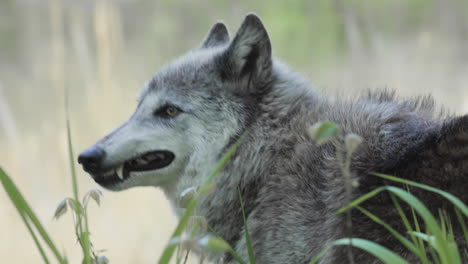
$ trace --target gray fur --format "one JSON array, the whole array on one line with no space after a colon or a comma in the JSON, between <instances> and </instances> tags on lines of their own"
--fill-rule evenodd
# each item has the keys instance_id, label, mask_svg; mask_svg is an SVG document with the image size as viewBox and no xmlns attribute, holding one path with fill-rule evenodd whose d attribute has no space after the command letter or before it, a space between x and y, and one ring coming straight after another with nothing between
<instances>
[{"instance_id":1,"label":"gray fur","mask_svg":"<svg viewBox=\"0 0 468 264\"><path fill-rule=\"evenodd\" d=\"M217 46L228 43L229 41L229 36L228 31L226 27L223 23L219 22L215 24L214 24L210 31L209 32L201 47L202 48L209 48Z\"/></svg>"},{"instance_id":2,"label":"gray fur","mask_svg":"<svg viewBox=\"0 0 468 264\"><path fill-rule=\"evenodd\" d=\"M319 121L330 120L339 124L345 133L354 133L363 137L364 141L353 156L351 167L352 176L360 183L351 195L355 198L386 183L368 173L376 171L424 183L450 192L468 203L468 115L457 117L437 114L431 96L399 100L392 91L373 91L353 100L329 99L315 93L306 81L272 56L270 40L259 18L249 14L231 43L225 26L218 23L212 28L201 48L193 51L162 69L149 83L141 95L139 106L131 118L121 127L94 145L105 150L107 154L101 166L103 171L111 169L143 152L159 149L174 151L176 158L167 168L133 175L122 183L105 188L119 190L140 185L161 186L175 207L180 194L189 187L202 185L209 173L226 150L243 134L243 142L233 157L217 177L218 182L215 190L200 202L198 212L206 217L210 226L233 246L247 260L247 253L238 190L242 193L257 263L308 263L329 242L346 236L344 216L333 214L345 204L343 179L335 155L335 144L329 143L318 147L309 137L307 131L310 126ZM373 240L393 250L414 263L416 258L406 250L383 228L354 210L353 215L353 236ZM401 221L388 195L383 194L363 204L367 209L404 234ZM168 102L180 106L184 113L170 120L159 120L152 115L155 109ZM431 209L444 208L451 213L453 209L447 202L430 193L412 189ZM345 248L333 248L319 263L347 263ZM355 248L354 253L356 263L379 263L369 255ZM226 255L225 262L232 262L231 256Z\"/></svg>"}]
</instances>

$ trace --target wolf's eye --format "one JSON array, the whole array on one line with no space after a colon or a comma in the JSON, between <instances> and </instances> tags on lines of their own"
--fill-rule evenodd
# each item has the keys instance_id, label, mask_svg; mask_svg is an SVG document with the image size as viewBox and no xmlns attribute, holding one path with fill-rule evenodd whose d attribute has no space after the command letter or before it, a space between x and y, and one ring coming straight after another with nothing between
<instances>
[{"instance_id":1,"label":"wolf's eye","mask_svg":"<svg viewBox=\"0 0 468 264\"><path fill-rule=\"evenodd\" d=\"M163 118L171 118L175 117L181 113L182 111L181 109L175 106L171 105L165 105L158 109L154 112L154 115Z\"/></svg>"}]
</instances>

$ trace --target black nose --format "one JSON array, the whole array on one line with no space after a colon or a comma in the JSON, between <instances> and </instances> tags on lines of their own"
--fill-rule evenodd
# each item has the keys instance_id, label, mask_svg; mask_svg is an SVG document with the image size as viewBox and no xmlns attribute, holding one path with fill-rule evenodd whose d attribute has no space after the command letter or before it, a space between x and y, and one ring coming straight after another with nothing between
<instances>
[{"instance_id":1,"label":"black nose","mask_svg":"<svg viewBox=\"0 0 468 264\"><path fill-rule=\"evenodd\" d=\"M106 152L102 149L94 146L87 149L80 154L78 158L78 163L82 164L85 171L93 173L93 172L97 172L101 169L102 165L102 163L106 155Z\"/></svg>"}]
</instances>

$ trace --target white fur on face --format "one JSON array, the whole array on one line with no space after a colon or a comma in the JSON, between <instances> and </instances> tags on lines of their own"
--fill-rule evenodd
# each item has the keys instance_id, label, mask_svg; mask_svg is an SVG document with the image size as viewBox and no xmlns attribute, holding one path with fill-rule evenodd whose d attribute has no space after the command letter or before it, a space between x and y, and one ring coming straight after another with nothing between
<instances>
[{"instance_id":1,"label":"white fur on face","mask_svg":"<svg viewBox=\"0 0 468 264\"><path fill-rule=\"evenodd\" d=\"M187 187L201 185L216 163L222 149L228 144L229 138L236 134L239 126L237 116L229 108L217 109L215 114L206 109L212 109L203 104L203 100L188 100L182 95L175 96L176 90L169 91L163 88L144 93L144 97L140 98L141 102L138 108L128 121L97 144L107 152L105 163L110 165L122 163L146 152L158 150L166 150L172 152L175 156L174 160L169 166L157 170L140 172L131 172L130 177L120 184L110 187L113 190L121 190L136 186L161 186L168 192L169 196L174 198ZM170 120L163 120L153 115L154 110L167 103L174 104L187 111ZM213 119L214 124L210 124Z\"/></svg>"}]
</instances>

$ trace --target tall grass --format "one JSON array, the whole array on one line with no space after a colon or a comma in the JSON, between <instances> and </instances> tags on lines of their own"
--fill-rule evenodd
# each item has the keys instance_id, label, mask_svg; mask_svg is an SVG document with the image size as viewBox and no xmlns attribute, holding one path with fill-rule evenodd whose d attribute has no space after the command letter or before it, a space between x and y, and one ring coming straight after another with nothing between
<instances>
[{"instance_id":1,"label":"tall grass","mask_svg":"<svg viewBox=\"0 0 468 264\"><path fill-rule=\"evenodd\" d=\"M52 240L47 232L34 212L16 186L11 179L4 170L0 166L0 180L3 186L11 201L14 205L27 228L31 236L39 251L44 263L50 263L50 262L44 250L44 247L41 242L38 238L35 232L39 233L40 237L53 254L55 258L59 263L63 264L68 263L65 257L58 251L56 244Z\"/></svg>"},{"instance_id":2,"label":"tall grass","mask_svg":"<svg viewBox=\"0 0 468 264\"><path fill-rule=\"evenodd\" d=\"M83 202L80 202L79 195L78 184L75 167L75 159L73 153L73 148L68 109L68 94L65 89L65 102L66 116L65 120L66 124L68 153L71 179L73 192L73 198L65 198L57 207L54 217L57 219L66 213L68 207L72 209L73 214L74 226L77 239L82 249L83 255L83 264L102 263L106 263L106 259L98 256L92 251L92 247L89 236L90 236L87 212L87 206L90 199L94 200L99 204L100 191L94 190L87 193L83 198ZM66 257L60 253L34 212L28 204L19 190L15 185L10 177L0 168L0 178L5 190L19 213L35 244L39 251L44 263L50 263L49 259L46 254L43 246L35 233L38 232L48 248L51 250L54 256L59 263L68 263Z\"/></svg>"}]
</instances>

